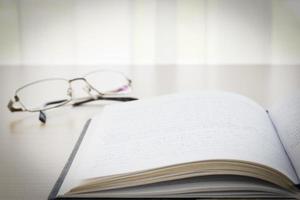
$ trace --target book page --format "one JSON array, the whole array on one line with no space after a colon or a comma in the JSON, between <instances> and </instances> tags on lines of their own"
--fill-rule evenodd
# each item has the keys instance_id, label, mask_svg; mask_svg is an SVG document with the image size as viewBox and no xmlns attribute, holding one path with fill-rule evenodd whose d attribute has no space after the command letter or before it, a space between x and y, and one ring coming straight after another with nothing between
<instances>
[{"instance_id":1,"label":"book page","mask_svg":"<svg viewBox=\"0 0 300 200\"><path fill-rule=\"evenodd\" d=\"M300 93L287 98L277 105L272 109L270 109L270 115L273 122L277 130L278 134L293 165L299 178L300 176Z\"/></svg>"},{"instance_id":2,"label":"book page","mask_svg":"<svg viewBox=\"0 0 300 200\"><path fill-rule=\"evenodd\" d=\"M90 126L70 169L61 191L67 191L80 180L90 178L137 171L189 162L217 159L228 159L249 161L269 166L280 171L296 183L297 178L286 154L269 118L264 109L251 100L240 95L222 92L204 92L202 93L186 93L171 95L145 100L116 104L106 107L102 113L92 119Z\"/></svg>"},{"instance_id":3,"label":"book page","mask_svg":"<svg viewBox=\"0 0 300 200\"><path fill-rule=\"evenodd\" d=\"M224 195L234 191L245 192L249 194L253 195L257 192L266 193L270 194L271 193L275 194L279 194L287 196L292 194L282 189L278 188L273 185L263 181L254 178L238 176L222 176L218 175L216 176L210 176L196 177L185 179L176 180L152 184L145 185L126 188L104 191L99 192L87 193L85 197L124 197L132 197L136 198L143 197L163 197L167 195L188 195L198 193L198 197L206 193L213 194L214 192L218 192ZM81 198L85 195L80 194Z\"/></svg>"}]
</instances>

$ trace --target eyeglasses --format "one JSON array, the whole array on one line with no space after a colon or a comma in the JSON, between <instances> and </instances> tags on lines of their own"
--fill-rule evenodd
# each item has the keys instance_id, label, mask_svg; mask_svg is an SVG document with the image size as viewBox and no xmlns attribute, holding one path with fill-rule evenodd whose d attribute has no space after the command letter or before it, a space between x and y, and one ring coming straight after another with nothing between
<instances>
[{"instance_id":1,"label":"eyeglasses","mask_svg":"<svg viewBox=\"0 0 300 200\"><path fill-rule=\"evenodd\" d=\"M70 80L62 78L54 78L39 80L25 85L16 90L13 99L10 100L8 104L8 109L12 112L40 112L39 119L42 123L46 123L46 116L43 111L51 109L65 105L71 102L73 106L77 106L86 103L98 100L129 101L137 100L138 98L121 96L120 94L128 93L131 87L132 81L123 74L119 72L107 70L100 70L89 73L83 77L71 79ZM75 81L83 81L85 86L84 89L88 96L83 98L74 98L72 84Z\"/></svg>"}]
</instances>

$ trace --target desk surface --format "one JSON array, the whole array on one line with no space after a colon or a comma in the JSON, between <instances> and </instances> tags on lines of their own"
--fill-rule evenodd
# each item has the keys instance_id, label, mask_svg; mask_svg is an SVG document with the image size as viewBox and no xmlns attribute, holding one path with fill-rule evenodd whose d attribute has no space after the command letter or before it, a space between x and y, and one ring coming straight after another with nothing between
<instances>
[{"instance_id":1,"label":"desk surface","mask_svg":"<svg viewBox=\"0 0 300 200\"><path fill-rule=\"evenodd\" d=\"M101 112L104 106L101 102L93 103L78 107L67 106L47 112L48 121L46 125L42 125L38 120L38 113L10 113L6 107L8 101L13 95L15 89L28 82L47 77L64 77L69 78L76 77L95 69L95 67L43 67L1 66L0 71L0 85L1 91L0 104L0 199L8 200L13 199L46 199L62 169L86 121L95 114ZM134 91L132 95L141 98L146 98L163 94L191 90L221 89L240 93L253 99L267 108L282 97L300 88L300 66L176 66L146 66L142 67L112 67L126 72L133 79Z\"/></svg>"}]
</instances>

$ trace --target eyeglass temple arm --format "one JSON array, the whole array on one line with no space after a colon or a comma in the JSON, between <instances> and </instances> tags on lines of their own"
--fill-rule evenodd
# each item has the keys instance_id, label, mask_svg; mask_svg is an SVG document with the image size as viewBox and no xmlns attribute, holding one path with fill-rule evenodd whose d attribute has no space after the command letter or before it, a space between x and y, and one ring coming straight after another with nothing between
<instances>
[{"instance_id":1,"label":"eyeglass temple arm","mask_svg":"<svg viewBox=\"0 0 300 200\"><path fill-rule=\"evenodd\" d=\"M77 102L76 102L71 105L76 106L78 106L82 104L94 101L100 100L104 100L119 101L125 102L130 101L138 100L138 98L132 97L107 97L99 96L95 99L96 98L90 98Z\"/></svg>"},{"instance_id":2,"label":"eyeglass temple arm","mask_svg":"<svg viewBox=\"0 0 300 200\"><path fill-rule=\"evenodd\" d=\"M92 98L85 99L81 101L77 102L71 105L75 106L79 106L79 105L93 101L100 100L104 100L121 101L125 101L123 102L137 100L139 99L132 97L97 97L96 99ZM61 100L53 101L45 103L44 106L48 106L49 105L61 103L67 101L67 99L63 99Z\"/></svg>"},{"instance_id":3,"label":"eyeglass temple arm","mask_svg":"<svg viewBox=\"0 0 300 200\"><path fill-rule=\"evenodd\" d=\"M39 113L39 120L44 124L46 123L47 119L46 115L44 111L40 110ZM44 106L48 106L49 105L62 103L66 101L67 101L67 99L63 99L61 100L53 101L45 103Z\"/></svg>"},{"instance_id":4,"label":"eyeglass temple arm","mask_svg":"<svg viewBox=\"0 0 300 200\"><path fill-rule=\"evenodd\" d=\"M137 100L139 99L132 97L102 97L100 96L96 98L98 99L90 98L86 99L82 101L74 103L73 106L79 106L79 105L93 101L102 100L106 100L121 101L125 101L123 102ZM45 124L47 119L46 114L42 111L40 111L39 116L39 120L43 123ZM45 103L44 106L46 106L54 104L62 103L66 101L67 101L67 99L63 99L61 100L53 101ZM9 106L13 109L19 109L17 108L12 107L13 101L10 101ZM19 110L22 111L22 110L23 109Z\"/></svg>"},{"instance_id":5,"label":"eyeglass temple arm","mask_svg":"<svg viewBox=\"0 0 300 200\"><path fill-rule=\"evenodd\" d=\"M62 103L68 100L69 99L63 99L61 100L53 101L45 103L44 106L48 106L49 105Z\"/></svg>"}]
</instances>

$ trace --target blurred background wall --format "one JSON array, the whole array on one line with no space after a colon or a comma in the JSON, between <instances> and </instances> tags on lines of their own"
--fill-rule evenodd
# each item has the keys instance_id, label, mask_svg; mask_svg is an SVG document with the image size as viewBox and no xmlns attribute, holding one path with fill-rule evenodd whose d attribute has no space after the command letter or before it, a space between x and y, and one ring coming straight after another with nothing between
<instances>
[{"instance_id":1,"label":"blurred background wall","mask_svg":"<svg viewBox=\"0 0 300 200\"><path fill-rule=\"evenodd\" d=\"M134 81L134 91L140 96L149 96L187 90L219 89L233 91L246 95L264 105L269 105L280 97L299 90L300 86L300 0L294 0L0 0L0 76L1 92L6 92L8 97L3 98L5 102L17 87L34 80L51 77L64 77L69 78L76 77L95 69L104 68L120 70L128 74ZM13 81L14 87L5 86Z\"/></svg>"},{"instance_id":2,"label":"blurred background wall","mask_svg":"<svg viewBox=\"0 0 300 200\"><path fill-rule=\"evenodd\" d=\"M104 64L121 65L188 64L222 65L241 64L277 64L294 65L300 63L300 1L295 0L179 0L38 0L0 0L0 65L100 65Z\"/></svg>"}]
</instances>

